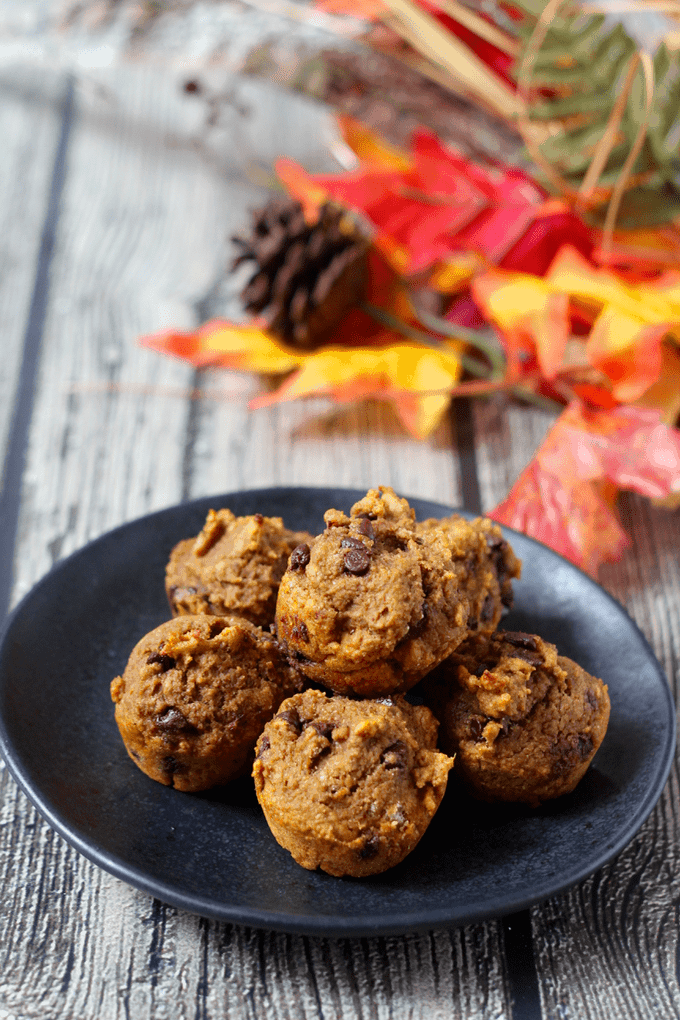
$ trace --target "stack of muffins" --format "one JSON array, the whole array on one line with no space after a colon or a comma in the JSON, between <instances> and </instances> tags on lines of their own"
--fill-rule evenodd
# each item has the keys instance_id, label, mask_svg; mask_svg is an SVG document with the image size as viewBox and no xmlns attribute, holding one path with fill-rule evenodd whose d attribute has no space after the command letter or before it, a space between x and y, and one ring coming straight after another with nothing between
<instances>
[{"instance_id":1,"label":"stack of muffins","mask_svg":"<svg viewBox=\"0 0 680 1020\"><path fill-rule=\"evenodd\" d=\"M607 688L536 635L496 630L504 609L512 604L512 580L520 575L520 564L498 527L486 519L467 520L459 516L417 523L412 508L387 487L370 490L347 514L331 509L325 515L326 529L317 537L287 530L279 518L235 517L229 510L211 511L200 534L175 546L167 568L166 587L174 618L144 637L133 650L125 672L111 683L117 723L129 754L149 777L181 790L196 791L229 781L252 766L256 793L273 835L302 866L336 875L366 876L398 864L419 842L443 798L450 768L481 799L525 802L534 806L574 789L603 739L609 715ZM418 684L421 705L403 696Z\"/></svg>"}]
</instances>

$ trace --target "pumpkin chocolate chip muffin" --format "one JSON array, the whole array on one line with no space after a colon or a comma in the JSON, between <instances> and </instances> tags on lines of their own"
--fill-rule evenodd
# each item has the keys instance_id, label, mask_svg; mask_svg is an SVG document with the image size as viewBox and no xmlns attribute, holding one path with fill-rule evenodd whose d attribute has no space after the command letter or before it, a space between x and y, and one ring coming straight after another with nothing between
<instances>
[{"instance_id":1,"label":"pumpkin chocolate chip muffin","mask_svg":"<svg viewBox=\"0 0 680 1020\"><path fill-rule=\"evenodd\" d=\"M272 636L244 620L200 615L180 617L165 623L143 637L133 649L123 675L114 679L111 685L116 721L128 752L139 768L154 780L184 791L200 791L234 778L248 769L257 738L282 701L300 687L298 679Z\"/></svg>"},{"instance_id":2,"label":"pumpkin chocolate chip muffin","mask_svg":"<svg viewBox=\"0 0 680 1020\"><path fill-rule=\"evenodd\" d=\"M382 872L403 860L423 836L442 799L453 760L435 750L437 724L431 712L423 706L413 707L400 697L359 701L309 690L285 701L258 741L253 773L257 796L274 837L303 867L312 870L318 867L332 875L362 877Z\"/></svg>"},{"instance_id":3,"label":"pumpkin chocolate chip muffin","mask_svg":"<svg viewBox=\"0 0 680 1020\"><path fill-rule=\"evenodd\" d=\"M293 552L280 586L276 615L277 635L305 675L339 693L370 697L408 690L457 647L473 629L492 625L501 614L501 586L485 530L464 520L449 529L416 525L414 511L387 486L372 490L351 508L350 516L334 509L325 513L326 531ZM512 557L514 577L520 568Z\"/></svg>"},{"instance_id":4,"label":"pumpkin chocolate chip muffin","mask_svg":"<svg viewBox=\"0 0 680 1020\"><path fill-rule=\"evenodd\" d=\"M273 622L279 583L293 548L312 538L307 532L292 532L285 527L281 518L269 518L259 514L237 518L228 508L216 511L210 510L203 528L197 537L183 540L174 547L166 571L166 590L173 615L197 614L222 615L237 615L265 628Z\"/></svg>"},{"instance_id":5,"label":"pumpkin chocolate chip muffin","mask_svg":"<svg viewBox=\"0 0 680 1020\"><path fill-rule=\"evenodd\" d=\"M521 563L504 537L499 526L489 519L481 517L469 521L458 514L443 519L429 519L416 525L417 534L422 534L434 531L443 534L454 560L464 561L467 571L467 594L470 604L469 630L484 634L491 634L496 630L504 609L510 609L513 603L512 580L521 577Z\"/></svg>"},{"instance_id":6,"label":"pumpkin chocolate chip muffin","mask_svg":"<svg viewBox=\"0 0 680 1020\"><path fill-rule=\"evenodd\" d=\"M559 655L555 646L537 636L518 632L499 632L490 637L476 637L465 642L424 682L425 697L441 724L440 745L448 754L457 754L457 772L476 796L486 800L523 802L535 806L573 790L586 771L604 737L609 719L610 703L606 685L566 657Z\"/></svg>"}]
</instances>

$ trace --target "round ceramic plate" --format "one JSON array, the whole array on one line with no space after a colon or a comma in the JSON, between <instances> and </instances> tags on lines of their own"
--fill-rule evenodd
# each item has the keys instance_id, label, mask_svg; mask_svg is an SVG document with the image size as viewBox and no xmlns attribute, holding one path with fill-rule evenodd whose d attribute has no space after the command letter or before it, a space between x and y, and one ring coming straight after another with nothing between
<instances>
[{"instance_id":1,"label":"round ceramic plate","mask_svg":"<svg viewBox=\"0 0 680 1020\"><path fill-rule=\"evenodd\" d=\"M644 637L622 609L602 588L547 548L515 532L507 535L524 563L522 580L515 583L515 607L503 623L507 629L537 632L609 685L612 707L609 731L590 769L574 793L537 809L480 805L450 789L422 842L400 866L372 879L341 879L303 869L272 839L248 778L204 794L188 795L150 781L128 758L116 728L109 690L110 680L123 670L136 640L169 616L164 590L164 567L174 543L199 531L209 508L227 506L238 515L256 513L282 516L287 526L319 532L327 507L346 509L364 493L352 490L279 488L205 498L156 513L113 530L58 564L25 598L10 617L0 645L0 746L11 772L51 826L86 857L119 878L176 907L219 919L279 930L336 936L383 934L461 924L513 912L567 888L607 862L628 843L653 808L667 778L675 746L674 710L667 682ZM418 518L450 514L446 506L412 500Z\"/></svg>"}]
</instances>

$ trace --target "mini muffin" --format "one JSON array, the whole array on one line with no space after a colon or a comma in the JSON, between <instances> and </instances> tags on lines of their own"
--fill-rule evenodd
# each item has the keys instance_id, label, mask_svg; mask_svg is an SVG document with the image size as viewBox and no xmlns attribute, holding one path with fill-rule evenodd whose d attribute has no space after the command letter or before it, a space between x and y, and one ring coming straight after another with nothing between
<instances>
[{"instance_id":1,"label":"mini muffin","mask_svg":"<svg viewBox=\"0 0 680 1020\"><path fill-rule=\"evenodd\" d=\"M279 584L292 549L312 537L305 532L293 532L284 527L282 518L269 518L259 514L238 518L228 509L209 511L204 527L198 536L181 541L173 549L166 570L166 590L173 615L237 615L257 625L268 627L273 621Z\"/></svg>"},{"instance_id":2,"label":"mini muffin","mask_svg":"<svg viewBox=\"0 0 680 1020\"><path fill-rule=\"evenodd\" d=\"M490 628L501 615L501 592L486 533L462 519L448 530L416 525L414 511L388 487L373 490L352 507L350 515L331 509L325 515L326 531L294 551L282 579L276 611L276 632L305 675L338 693L372 697L408 690L456 648L483 619Z\"/></svg>"},{"instance_id":3,"label":"mini muffin","mask_svg":"<svg viewBox=\"0 0 680 1020\"><path fill-rule=\"evenodd\" d=\"M583 776L605 736L610 708L607 686L565 656L559 656L555 646L534 635L517 632L500 632L490 637L478 637L468 640L424 682L425 699L441 722L440 745L448 754L456 754L457 773L475 795L484 800L522 802L535 806L573 790Z\"/></svg>"},{"instance_id":4,"label":"mini muffin","mask_svg":"<svg viewBox=\"0 0 680 1020\"><path fill-rule=\"evenodd\" d=\"M226 782L249 769L256 740L283 700L300 687L297 676L286 661L274 637L244 620L203 615L180 617L165 623L141 639L133 650L123 675L114 679L111 685L116 721L128 753L142 771L156 781L183 791L198 791Z\"/></svg>"},{"instance_id":5,"label":"mini muffin","mask_svg":"<svg viewBox=\"0 0 680 1020\"><path fill-rule=\"evenodd\" d=\"M453 760L435 750L437 722L425 706L413 707L402 698L356 701L310 689L285 701L258 741L253 773L257 797L275 839L306 869L320 868L332 875L362 877L382 872L403 860L423 836L442 799Z\"/></svg>"},{"instance_id":6,"label":"mini muffin","mask_svg":"<svg viewBox=\"0 0 680 1020\"><path fill-rule=\"evenodd\" d=\"M489 519L480 517L470 522L458 514L440 520L431 518L416 525L418 535L434 530L443 533L454 560L463 560L467 568L467 592L471 608L468 624L469 630L490 635L498 626L504 609L510 609L513 603L512 580L521 577L521 563L504 537L499 526Z\"/></svg>"}]
</instances>

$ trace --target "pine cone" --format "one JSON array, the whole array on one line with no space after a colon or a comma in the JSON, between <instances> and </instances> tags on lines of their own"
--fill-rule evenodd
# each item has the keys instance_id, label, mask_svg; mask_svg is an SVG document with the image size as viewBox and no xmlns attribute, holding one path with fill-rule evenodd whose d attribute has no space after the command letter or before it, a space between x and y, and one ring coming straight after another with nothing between
<instances>
[{"instance_id":1,"label":"pine cone","mask_svg":"<svg viewBox=\"0 0 680 1020\"><path fill-rule=\"evenodd\" d=\"M364 299L367 282L367 240L356 231L343 210L329 204L323 205L317 224L306 223L301 205L295 199L273 200L252 214L252 235L248 238L236 236L231 239L242 251L233 261L232 270L245 261L255 262L256 269L240 295L248 312L265 315L271 331L292 347L311 350L326 342L344 315Z\"/></svg>"}]
</instances>

